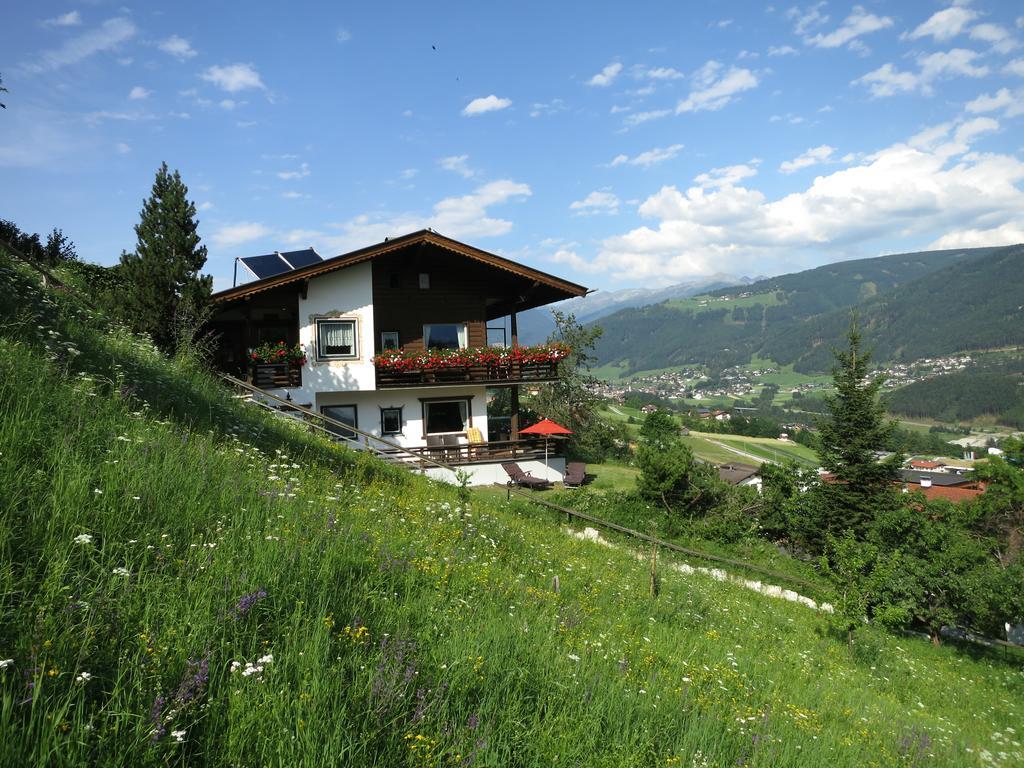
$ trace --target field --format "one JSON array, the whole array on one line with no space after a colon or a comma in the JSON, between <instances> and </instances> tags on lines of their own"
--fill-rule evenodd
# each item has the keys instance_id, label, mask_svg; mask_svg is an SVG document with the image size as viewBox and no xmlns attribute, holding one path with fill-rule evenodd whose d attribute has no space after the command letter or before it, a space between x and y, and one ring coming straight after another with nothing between
<instances>
[{"instance_id":1,"label":"field","mask_svg":"<svg viewBox=\"0 0 1024 768\"><path fill-rule=\"evenodd\" d=\"M648 563L629 551L567 537L560 518L497 499L459 497L458 490L416 478L239 405L189 359L173 363L64 295L48 293L0 256L0 610L0 764L26 766L294 765L493 766L556 764L598 766L982 766L1022 764L1020 725L1024 715L1024 671L1010 659L870 632L854 653L830 633L826 617L804 607L661 565L661 593L650 597Z\"/></svg>"}]
</instances>

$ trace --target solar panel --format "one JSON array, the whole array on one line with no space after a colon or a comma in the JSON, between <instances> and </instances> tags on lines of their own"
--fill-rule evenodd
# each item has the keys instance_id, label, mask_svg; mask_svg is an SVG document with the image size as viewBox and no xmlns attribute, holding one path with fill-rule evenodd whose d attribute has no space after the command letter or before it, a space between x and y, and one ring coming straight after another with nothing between
<instances>
[{"instance_id":1,"label":"solar panel","mask_svg":"<svg viewBox=\"0 0 1024 768\"><path fill-rule=\"evenodd\" d=\"M323 259L311 248L301 250L281 253L281 256L296 269L318 263Z\"/></svg>"},{"instance_id":2,"label":"solar panel","mask_svg":"<svg viewBox=\"0 0 1024 768\"><path fill-rule=\"evenodd\" d=\"M262 279L278 275L292 270L288 264L277 254L266 255L251 257L244 257L239 259L247 269L255 275L258 279Z\"/></svg>"}]
</instances>

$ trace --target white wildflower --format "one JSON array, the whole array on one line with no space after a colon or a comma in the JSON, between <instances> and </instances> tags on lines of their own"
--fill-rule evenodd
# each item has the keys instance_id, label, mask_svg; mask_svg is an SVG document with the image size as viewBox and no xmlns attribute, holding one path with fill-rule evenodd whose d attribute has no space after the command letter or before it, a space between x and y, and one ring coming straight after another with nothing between
<instances>
[{"instance_id":1,"label":"white wildflower","mask_svg":"<svg viewBox=\"0 0 1024 768\"><path fill-rule=\"evenodd\" d=\"M124 567L117 567L112 570L112 575L126 577L130 575L128 569Z\"/></svg>"},{"instance_id":2,"label":"white wildflower","mask_svg":"<svg viewBox=\"0 0 1024 768\"><path fill-rule=\"evenodd\" d=\"M184 742L185 738L186 732L185 730L176 730L171 732L171 736L179 743Z\"/></svg>"},{"instance_id":3,"label":"white wildflower","mask_svg":"<svg viewBox=\"0 0 1024 768\"><path fill-rule=\"evenodd\" d=\"M77 544L88 545L93 542L93 536L86 533L84 533L77 536L72 540Z\"/></svg>"},{"instance_id":4,"label":"white wildflower","mask_svg":"<svg viewBox=\"0 0 1024 768\"><path fill-rule=\"evenodd\" d=\"M76 676L75 681L81 683L87 682L92 678L92 674L88 672L83 671Z\"/></svg>"},{"instance_id":5,"label":"white wildflower","mask_svg":"<svg viewBox=\"0 0 1024 768\"><path fill-rule=\"evenodd\" d=\"M569 654L568 657L570 659L577 662L580 661L580 657L577 655L573 654Z\"/></svg>"},{"instance_id":6,"label":"white wildflower","mask_svg":"<svg viewBox=\"0 0 1024 768\"><path fill-rule=\"evenodd\" d=\"M257 664L268 664L273 662L274 660L273 654L267 654L258 659Z\"/></svg>"},{"instance_id":7,"label":"white wildflower","mask_svg":"<svg viewBox=\"0 0 1024 768\"><path fill-rule=\"evenodd\" d=\"M12 658L10 659L6 659L0 660L0 669L4 669L14 664L14 659Z\"/></svg>"}]
</instances>

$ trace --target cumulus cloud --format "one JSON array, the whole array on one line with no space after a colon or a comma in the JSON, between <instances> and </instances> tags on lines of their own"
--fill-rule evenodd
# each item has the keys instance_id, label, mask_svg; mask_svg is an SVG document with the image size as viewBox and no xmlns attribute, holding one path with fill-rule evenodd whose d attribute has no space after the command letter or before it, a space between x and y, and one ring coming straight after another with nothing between
<instances>
[{"instance_id":1,"label":"cumulus cloud","mask_svg":"<svg viewBox=\"0 0 1024 768\"><path fill-rule=\"evenodd\" d=\"M770 46L768 50L768 56L780 56L795 55L798 53L796 49L788 45L784 45L782 46Z\"/></svg>"},{"instance_id":2,"label":"cumulus cloud","mask_svg":"<svg viewBox=\"0 0 1024 768\"><path fill-rule=\"evenodd\" d=\"M957 5L937 12L907 35L909 39L919 39L923 37L931 37L938 42L943 42L951 39L962 32L964 28L978 16L976 11L961 5Z\"/></svg>"},{"instance_id":3,"label":"cumulus cloud","mask_svg":"<svg viewBox=\"0 0 1024 768\"><path fill-rule=\"evenodd\" d=\"M456 173L466 178L470 178L476 174L475 170L469 167L468 162L469 157L466 153L462 155L445 157L439 160L438 164L442 169Z\"/></svg>"},{"instance_id":4,"label":"cumulus cloud","mask_svg":"<svg viewBox=\"0 0 1024 768\"><path fill-rule=\"evenodd\" d=\"M631 158L627 155L621 154L615 157L608 166L613 167L623 165L630 165L642 167L647 167L673 159L677 156L684 146L683 144L676 144L664 148L656 147L652 149L641 153Z\"/></svg>"},{"instance_id":5,"label":"cumulus cloud","mask_svg":"<svg viewBox=\"0 0 1024 768\"><path fill-rule=\"evenodd\" d=\"M671 67L661 67L657 68L651 68L643 71L640 76L656 80L670 80L681 79L685 77L683 73Z\"/></svg>"},{"instance_id":6,"label":"cumulus cloud","mask_svg":"<svg viewBox=\"0 0 1024 768\"><path fill-rule=\"evenodd\" d=\"M705 110L715 111L724 107L739 93L754 88L758 85L758 79L751 70L733 66L726 71L720 62L709 60L692 76L693 88L687 98L677 103L676 114Z\"/></svg>"},{"instance_id":7,"label":"cumulus cloud","mask_svg":"<svg viewBox=\"0 0 1024 768\"><path fill-rule=\"evenodd\" d=\"M598 73L591 77L586 83L591 86L605 87L611 84L621 72L622 68L622 64L618 62L614 62L605 67Z\"/></svg>"},{"instance_id":8,"label":"cumulus cloud","mask_svg":"<svg viewBox=\"0 0 1024 768\"><path fill-rule=\"evenodd\" d=\"M855 43L859 37L893 26L893 20L889 17L881 17L868 13L862 6L855 6L850 14L837 29L827 34L820 33L805 38L805 43L812 46L823 48L835 48Z\"/></svg>"},{"instance_id":9,"label":"cumulus cloud","mask_svg":"<svg viewBox=\"0 0 1024 768\"><path fill-rule=\"evenodd\" d=\"M444 198L434 205L431 213L427 215L414 213L384 214L363 214L336 226L343 233L324 239L331 248L344 251L382 241L385 237L396 236L428 227L452 237L469 239L491 237L506 234L514 227L511 221L490 215L489 208L528 198L533 193L528 185L510 180L498 180L482 185L468 195Z\"/></svg>"},{"instance_id":10,"label":"cumulus cloud","mask_svg":"<svg viewBox=\"0 0 1024 768\"><path fill-rule=\"evenodd\" d=\"M48 27L67 27L78 26L82 24L81 14L77 11L71 11L69 12L43 21L42 25Z\"/></svg>"},{"instance_id":11,"label":"cumulus cloud","mask_svg":"<svg viewBox=\"0 0 1024 768\"><path fill-rule=\"evenodd\" d=\"M969 35L971 39L989 43L996 52L1005 54L1019 47L1019 43L1008 30L997 24L985 23L977 25L971 29Z\"/></svg>"},{"instance_id":12,"label":"cumulus cloud","mask_svg":"<svg viewBox=\"0 0 1024 768\"><path fill-rule=\"evenodd\" d=\"M705 188L712 188L728 186L732 186L742 180L757 175L756 165L760 162L755 160L748 164L740 164L712 169L695 177L694 181L698 185Z\"/></svg>"},{"instance_id":13,"label":"cumulus cloud","mask_svg":"<svg viewBox=\"0 0 1024 768\"><path fill-rule=\"evenodd\" d=\"M1019 89L1013 92L1008 88L1001 88L994 94L982 94L965 105L966 111L975 114L999 111L1003 111L1003 117L1013 117L1024 113L1024 89Z\"/></svg>"},{"instance_id":14,"label":"cumulus cloud","mask_svg":"<svg viewBox=\"0 0 1024 768\"><path fill-rule=\"evenodd\" d=\"M794 22L794 32L799 35L803 35L812 29L822 26L829 20L829 16L822 13L822 9L826 7L827 3L823 1L802 9L798 7L789 8L786 13L786 17Z\"/></svg>"},{"instance_id":15,"label":"cumulus cloud","mask_svg":"<svg viewBox=\"0 0 1024 768\"><path fill-rule=\"evenodd\" d=\"M157 43L158 49L183 61L194 57L198 54L192 47L189 41L177 35L173 35Z\"/></svg>"},{"instance_id":16,"label":"cumulus cloud","mask_svg":"<svg viewBox=\"0 0 1024 768\"><path fill-rule=\"evenodd\" d=\"M762 269L769 261L784 268L827 249L835 258L862 256L877 249L870 245L883 239L943 236L951 231L980 242L999 233L1012 241L1024 217L1024 162L1011 155L977 153L965 143L994 125L970 120L955 128L946 125L928 148L898 143L863 158L857 165L819 176L806 188L772 200L760 191L737 184L715 186L713 174L686 190L667 185L643 201L638 210L650 223L605 239L597 255L579 266L631 281L668 281L722 270L724 264L737 271Z\"/></svg>"},{"instance_id":17,"label":"cumulus cloud","mask_svg":"<svg viewBox=\"0 0 1024 768\"><path fill-rule=\"evenodd\" d=\"M987 247L1024 243L1024 227L1015 222L1009 222L999 226L986 229L973 228L953 231L946 234L933 241L927 248L931 249L941 249Z\"/></svg>"},{"instance_id":18,"label":"cumulus cloud","mask_svg":"<svg viewBox=\"0 0 1024 768\"><path fill-rule=\"evenodd\" d=\"M1011 61L1006 64L1003 69L1003 73L1024 77L1024 59L1020 58Z\"/></svg>"},{"instance_id":19,"label":"cumulus cloud","mask_svg":"<svg viewBox=\"0 0 1024 768\"><path fill-rule=\"evenodd\" d=\"M252 64L238 63L224 66L211 66L200 75L202 79L229 93L234 93L250 89L266 89L259 74Z\"/></svg>"},{"instance_id":20,"label":"cumulus cloud","mask_svg":"<svg viewBox=\"0 0 1024 768\"><path fill-rule=\"evenodd\" d=\"M308 163L303 162L297 170L277 172L277 177L283 180L295 180L307 177L311 174Z\"/></svg>"},{"instance_id":21,"label":"cumulus cloud","mask_svg":"<svg viewBox=\"0 0 1024 768\"><path fill-rule=\"evenodd\" d=\"M96 54L114 49L134 36L137 30L134 24L126 18L113 18L105 22L97 28L84 33L67 41L58 48L42 52L39 56L38 60L22 64L21 69L26 72L36 74L54 71L67 66L76 64Z\"/></svg>"},{"instance_id":22,"label":"cumulus cloud","mask_svg":"<svg viewBox=\"0 0 1024 768\"><path fill-rule=\"evenodd\" d=\"M489 112L502 110L508 108L512 103L510 99L506 98L500 98L493 94L486 97L477 98L471 101L462 111L463 116L475 116Z\"/></svg>"},{"instance_id":23,"label":"cumulus cloud","mask_svg":"<svg viewBox=\"0 0 1024 768\"><path fill-rule=\"evenodd\" d=\"M612 215L618 214L620 202L617 196L610 191L600 190L591 192L587 197L582 200L571 203L569 208L579 216L586 216L599 214Z\"/></svg>"},{"instance_id":24,"label":"cumulus cloud","mask_svg":"<svg viewBox=\"0 0 1024 768\"><path fill-rule=\"evenodd\" d=\"M828 145L821 145L816 147L808 149L800 155L792 160L785 161L780 164L779 171L784 174L790 174L802 169L830 161L836 149Z\"/></svg>"},{"instance_id":25,"label":"cumulus cloud","mask_svg":"<svg viewBox=\"0 0 1024 768\"><path fill-rule=\"evenodd\" d=\"M917 72L899 71L892 63L887 63L875 70L853 81L853 84L862 84L868 87L873 96L884 97L906 92L920 91L925 94L933 93L932 85L937 79L959 76L977 78L986 76L989 72L988 66L974 64L979 55L976 51L960 48L956 48L949 51L920 55L917 60L919 67Z\"/></svg>"},{"instance_id":26,"label":"cumulus cloud","mask_svg":"<svg viewBox=\"0 0 1024 768\"><path fill-rule=\"evenodd\" d=\"M222 226L213 233L211 239L215 245L224 248L230 248L267 237L273 233L271 229L262 223L250 222L241 222L234 224Z\"/></svg>"}]
</instances>

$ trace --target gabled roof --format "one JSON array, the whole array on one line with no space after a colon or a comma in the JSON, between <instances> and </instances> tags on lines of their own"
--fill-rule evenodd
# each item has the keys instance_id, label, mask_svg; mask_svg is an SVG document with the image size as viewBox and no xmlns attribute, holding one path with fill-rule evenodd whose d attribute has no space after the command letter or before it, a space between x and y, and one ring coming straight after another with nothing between
<instances>
[{"instance_id":1,"label":"gabled roof","mask_svg":"<svg viewBox=\"0 0 1024 768\"><path fill-rule=\"evenodd\" d=\"M215 303L225 303L290 284L299 284L310 279L355 265L398 250L424 244L444 249L546 287L558 296L542 303L586 295L587 288L457 241L429 230L421 230L404 236L388 239L381 243L344 254L304 267L215 293L211 296Z\"/></svg>"},{"instance_id":2,"label":"gabled roof","mask_svg":"<svg viewBox=\"0 0 1024 768\"><path fill-rule=\"evenodd\" d=\"M718 467L718 472L720 479L733 485L737 485L759 473L760 469L756 466L739 463L723 465Z\"/></svg>"}]
</instances>

